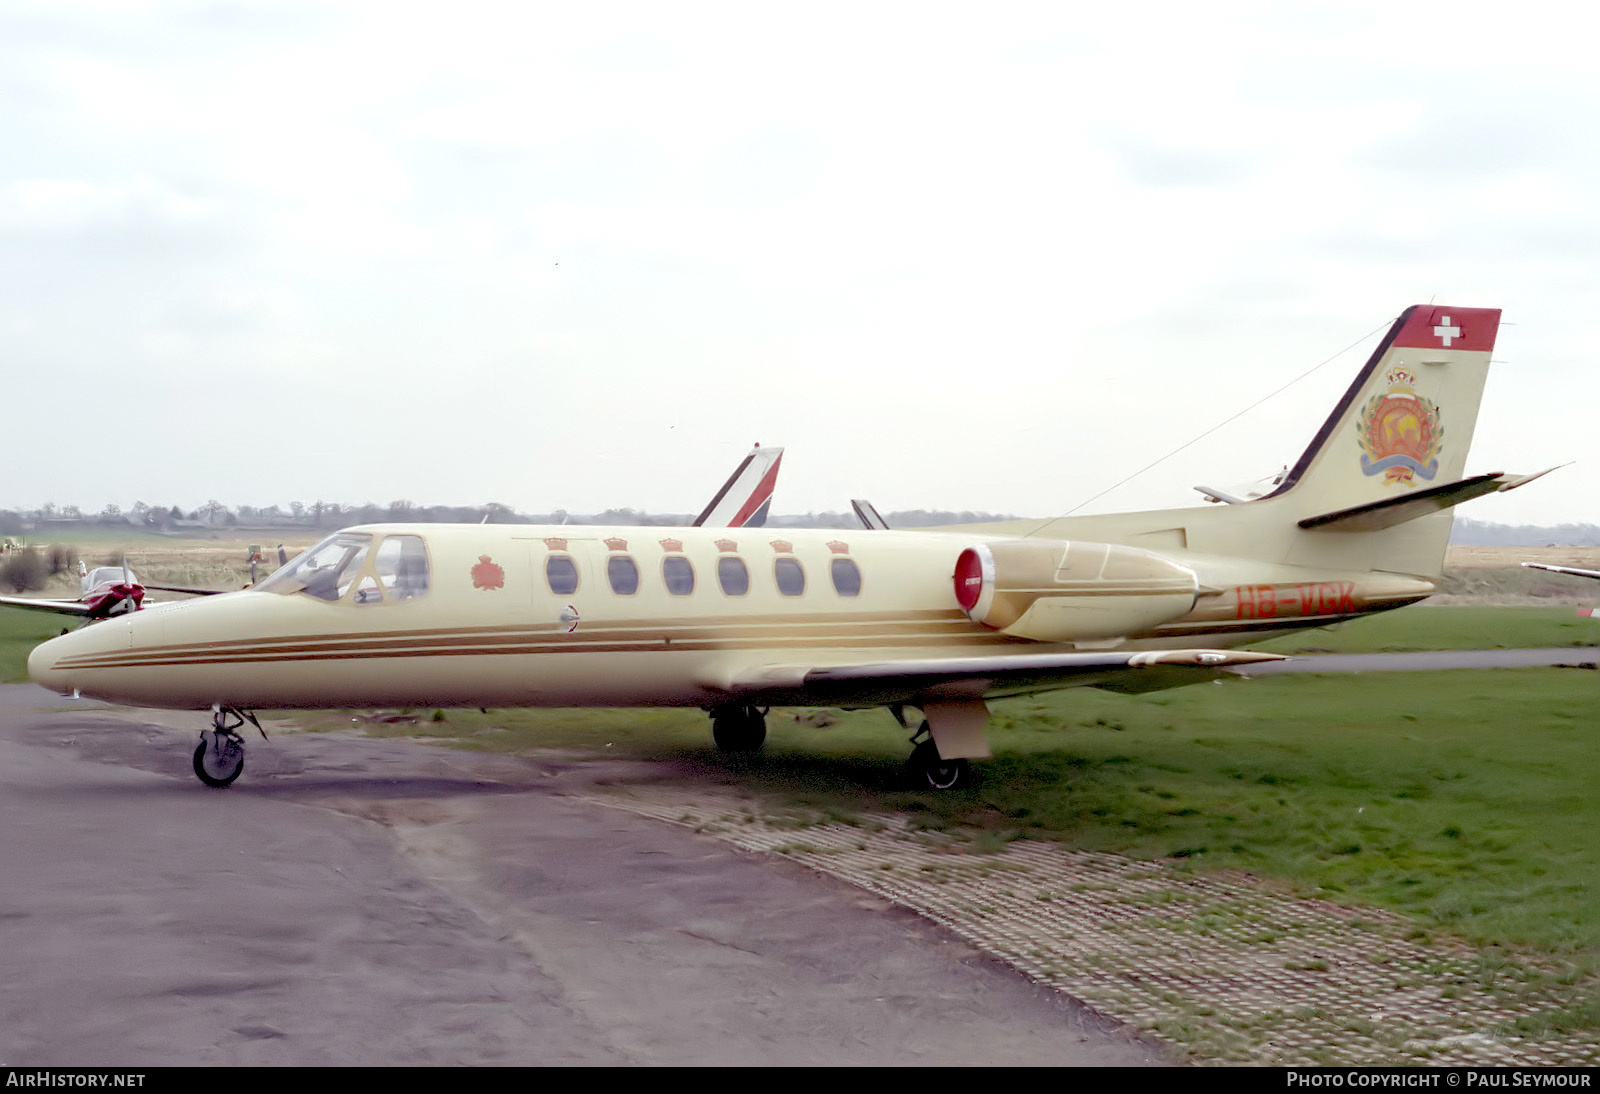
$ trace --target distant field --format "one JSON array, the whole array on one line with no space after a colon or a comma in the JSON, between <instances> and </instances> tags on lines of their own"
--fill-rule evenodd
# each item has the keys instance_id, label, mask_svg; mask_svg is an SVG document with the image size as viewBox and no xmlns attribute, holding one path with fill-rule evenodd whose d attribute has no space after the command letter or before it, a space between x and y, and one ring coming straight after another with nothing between
<instances>
[{"instance_id":1,"label":"distant field","mask_svg":"<svg viewBox=\"0 0 1600 1094\"><path fill-rule=\"evenodd\" d=\"M71 557L84 560L89 566L126 564L143 580L205 588L237 589L249 581L248 546L261 545L267 560L261 567L262 577L276 568L278 538L261 534L209 538L174 538L128 530L87 529L62 543L74 549ZM60 597L77 595L79 582L74 568L56 577L43 589L29 595ZM321 537L315 530L307 530L303 536L285 541L285 549L290 558Z\"/></svg>"}]
</instances>

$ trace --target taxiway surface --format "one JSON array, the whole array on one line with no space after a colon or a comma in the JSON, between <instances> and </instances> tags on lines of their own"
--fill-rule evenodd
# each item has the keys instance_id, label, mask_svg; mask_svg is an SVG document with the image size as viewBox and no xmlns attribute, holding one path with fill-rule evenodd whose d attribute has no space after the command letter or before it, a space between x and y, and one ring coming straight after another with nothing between
<instances>
[{"instance_id":1,"label":"taxiway surface","mask_svg":"<svg viewBox=\"0 0 1600 1094\"><path fill-rule=\"evenodd\" d=\"M251 744L244 778L225 792L205 789L188 770L196 730L171 728L181 718L65 701L31 685L0 686L0 1066L656 1064L1132 1064L1161 1062L1161 1055L906 910L774 857L753 856L676 828L566 796L605 772L597 768L483 756L408 742L335 734L291 735Z\"/></svg>"}]
</instances>

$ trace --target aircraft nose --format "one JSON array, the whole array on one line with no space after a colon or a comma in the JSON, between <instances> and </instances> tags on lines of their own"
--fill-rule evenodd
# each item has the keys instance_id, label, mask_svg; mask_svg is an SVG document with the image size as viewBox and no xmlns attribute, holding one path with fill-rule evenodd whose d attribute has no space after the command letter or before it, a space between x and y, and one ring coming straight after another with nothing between
<instances>
[{"instance_id":1,"label":"aircraft nose","mask_svg":"<svg viewBox=\"0 0 1600 1094\"><path fill-rule=\"evenodd\" d=\"M66 694L70 692L71 688L67 681L67 673L57 668L65 638L71 636L63 636L45 642L36 647L29 655L27 664L29 676L34 682L59 693Z\"/></svg>"}]
</instances>

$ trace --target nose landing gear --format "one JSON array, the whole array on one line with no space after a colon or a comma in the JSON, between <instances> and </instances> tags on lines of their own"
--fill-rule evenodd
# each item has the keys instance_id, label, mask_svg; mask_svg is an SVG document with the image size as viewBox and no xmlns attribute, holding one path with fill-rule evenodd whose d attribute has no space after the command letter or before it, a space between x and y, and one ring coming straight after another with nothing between
<instances>
[{"instance_id":1,"label":"nose landing gear","mask_svg":"<svg viewBox=\"0 0 1600 1094\"><path fill-rule=\"evenodd\" d=\"M255 716L249 712L214 704L212 711L213 727L201 733L199 742L193 754L193 769L196 775L205 785L215 788L227 787L239 777L244 767L243 738L236 732L246 721L255 726L266 740L266 735Z\"/></svg>"}]
</instances>

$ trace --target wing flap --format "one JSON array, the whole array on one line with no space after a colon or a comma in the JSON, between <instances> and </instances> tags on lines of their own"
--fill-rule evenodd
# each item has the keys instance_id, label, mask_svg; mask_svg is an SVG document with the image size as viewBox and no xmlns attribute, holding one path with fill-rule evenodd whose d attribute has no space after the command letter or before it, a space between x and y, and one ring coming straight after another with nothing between
<instances>
[{"instance_id":1,"label":"wing flap","mask_svg":"<svg viewBox=\"0 0 1600 1094\"><path fill-rule=\"evenodd\" d=\"M739 671L717 684L720 689L751 702L776 705L875 705L922 700L962 700L1021 694L1074 686L1092 686L1122 691L1145 691L1200 682L1234 667L1286 658L1252 651L1184 649L1156 651L1089 651L892 661L833 666L765 665Z\"/></svg>"}]
</instances>

